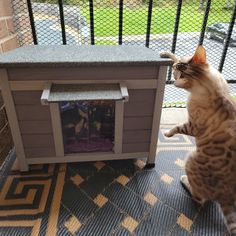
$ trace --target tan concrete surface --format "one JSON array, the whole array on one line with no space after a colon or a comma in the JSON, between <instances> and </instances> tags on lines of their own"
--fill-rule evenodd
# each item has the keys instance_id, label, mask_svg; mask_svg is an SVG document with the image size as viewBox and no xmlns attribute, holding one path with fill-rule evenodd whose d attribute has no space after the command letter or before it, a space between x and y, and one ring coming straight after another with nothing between
<instances>
[{"instance_id":1,"label":"tan concrete surface","mask_svg":"<svg viewBox=\"0 0 236 236\"><path fill-rule=\"evenodd\" d=\"M162 109L161 122L159 123L164 124L180 124L186 122L188 119L187 109L185 108L164 108Z\"/></svg>"}]
</instances>

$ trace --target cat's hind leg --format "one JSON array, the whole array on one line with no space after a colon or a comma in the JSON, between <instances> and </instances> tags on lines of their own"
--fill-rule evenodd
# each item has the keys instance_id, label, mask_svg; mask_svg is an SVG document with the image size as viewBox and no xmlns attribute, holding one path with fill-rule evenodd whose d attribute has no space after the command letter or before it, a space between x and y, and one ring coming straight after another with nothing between
<instances>
[{"instance_id":1,"label":"cat's hind leg","mask_svg":"<svg viewBox=\"0 0 236 236\"><path fill-rule=\"evenodd\" d=\"M221 208L224 215L224 216L228 230L231 236L236 236L236 209L235 202L231 201L228 201L228 203L220 203Z\"/></svg>"},{"instance_id":2,"label":"cat's hind leg","mask_svg":"<svg viewBox=\"0 0 236 236\"><path fill-rule=\"evenodd\" d=\"M182 185L189 193L195 201L202 205L206 202L206 200L200 197L195 193L190 184L188 179L187 175L182 175L180 179L180 181Z\"/></svg>"}]
</instances>

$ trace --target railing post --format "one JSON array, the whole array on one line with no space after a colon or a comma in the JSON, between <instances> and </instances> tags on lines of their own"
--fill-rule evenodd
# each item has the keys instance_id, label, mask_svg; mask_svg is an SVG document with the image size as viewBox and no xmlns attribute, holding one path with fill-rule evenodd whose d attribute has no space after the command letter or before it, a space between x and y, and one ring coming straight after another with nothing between
<instances>
[{"instance_id":1,"label":"railing post","mask_svg":"<svg viewBox=\"0 0 236 236\"><path fill-rule=\"evenodd\" d=\"M171 52L174 53L175 53L177 39L179 26L181 12L182 6L182 0L178 0L178 2L177 6L175 22L174 31L173 37L172 44ZM171 78L172 70L173 69L169 68L167 80L167 84L170 84Z\"/></svg>"},{"instance_id":2,"label":"railing post","mask_svg":"<svg viewBox=\"0 0 236 236\"><path fill-rule=\"evenodd\" d=\"M123 27L123 0L120 0L119 3L119 37L118 41L119 45L122 45Z\"/></svg>"},{"instance_id":3,"label":"railing post","mask_svg":"<svg viewBox=\"0 0 236 236\"><path fill-rule=\"evenodd\" d=\"M148 47L149 47L150 39L151 23L152 16L152 12L153 0L149 0L148 9L147 25L146 32L146 42L145 46Z\"/></svg>"},{"instance_id":4,"label":"railing post","mask_svg":"<svg viewBox=\"0 0 236 236\"><path fill-rule=\"evenodd\" d=\"M34 44L36 45L38 44L36 32L34 19L32 7L31 0L27 0L27 4L29 15L30 22L32 33Z\"/></svg>"},{"instance_id":5,"label":"railing post","mask_svg":"<svg viewBox=\"0 0 236 236\"><path fill-rule=\"evenodd\" d=\"M224 44L222 55L218 70L221 72L222 72L224 64L226 58L227 52L229 45L233 29L236 16L236 4L235 2L234 6L231 19L228 30Z\"/></svg>"},{"instance_id":6,"label":"railing post","mask_svg":"<svg viewBox=\"0 0 236 236\"><path fill-rule=\"evenodd\" d=\"M203 43L205 32L208 19L208 17L211 5L211 0L208 0L207 3L205 10L204 17L203 21L202 26L201 32L199 40L199 45L202 45Z\"/></svg>"},{"instance_id":7,"label":"railing post","mask_svg":"<svg viewBox=\"0 0 236 236\"><path fill-rule=\"evenodd\" d=\"M60 17L61 26L62 34L62 40L64 45L66 45L66 38L65 23L64 17L63 4L63 0L58 0L59 7Z\"/></svg>"},{"instance_id":8,"label":"railing post","mask_svg":"<svg viewBox=\"0 0 236 236\"><path fill-rule=\"evenodd\" d=\"M179 26L180 17L181 13L182 5L182 0L178 0L178 3L176 13L175 23L174 30L172 45L172 47L171 52L174 53L175 53L177 38Z\"/></svg>"},{"instance_id":9,"label":"railing post","mask_svg":"<svg viewBox=\"0 0 236 236\"><path fill-rule=\"evenodd\" d=\"M93 4L93 0L89 0L89 4L90 16L90 31L91 41L91 45L94 45L95 44L94 33L94 13Z\"/></svg>"}]
</instances>

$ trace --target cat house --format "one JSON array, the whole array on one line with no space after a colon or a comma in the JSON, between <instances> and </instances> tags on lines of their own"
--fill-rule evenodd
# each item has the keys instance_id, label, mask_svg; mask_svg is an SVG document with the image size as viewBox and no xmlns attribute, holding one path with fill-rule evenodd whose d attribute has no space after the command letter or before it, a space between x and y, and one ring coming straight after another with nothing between
<instances>
[{"instance_id":1,"label":"cat house","mask_svg":"<svg viewBox=\"0 0 236 236\"><path fill-rule=\"evenodd\" d=\"M163 98L167 68L172 62L168 59L160 58L158 53L144 47L126 46L71 46L67 45L47 46L32 45L22 47L0 55L0 82L2 95L4 100L15 147L17 160L21 170L26 172L30 164L72 162L139 158L147 158L147 164L153 167L155 160L158 134Z\"/></svg>"}]
</instances>

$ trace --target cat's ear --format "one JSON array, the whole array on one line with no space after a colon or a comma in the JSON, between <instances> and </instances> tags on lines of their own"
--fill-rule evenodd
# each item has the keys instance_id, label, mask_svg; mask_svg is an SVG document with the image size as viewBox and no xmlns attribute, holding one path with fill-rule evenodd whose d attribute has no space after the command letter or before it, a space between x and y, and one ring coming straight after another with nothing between
<instances>
[{"instance_id":1,"label":"cat's ear","mask_svg":"<svg viewBox=\"0 0 236 236\"><path fill-rule=\"evenodd\" d=\"M206 64L206 51L204 47L200 45L199 45L196 50L194 56L192 57L192 61L197 64Z\"/></svg>"}]
</instances>

